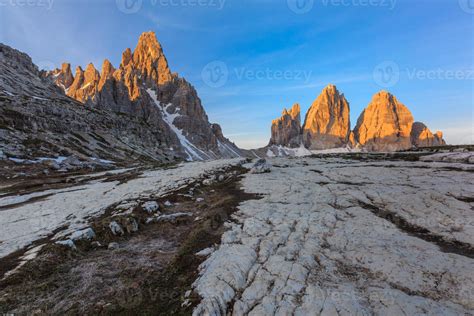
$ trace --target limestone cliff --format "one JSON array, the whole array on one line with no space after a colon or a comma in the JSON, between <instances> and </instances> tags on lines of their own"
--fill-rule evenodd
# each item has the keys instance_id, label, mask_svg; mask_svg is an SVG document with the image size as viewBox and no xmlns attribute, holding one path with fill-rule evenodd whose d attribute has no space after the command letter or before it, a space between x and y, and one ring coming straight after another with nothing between
<instances>
[{"instance_id":1,"label":"limestone cliff","mask_svg":"<svg viewBox=\"0 0 474 316\"><path fill-rule=\"evenodd\" d=\"M343 94L340 94L335 85L328 85L322 92L312 105L307 113L303 127L303 141L307 149L316 150L334 148L346 146L349 140L350 132L350 108L348 103Z\"/></svg>"},{"instance_id":2,"label":"limestone cliff","mask_svg":"<svg viewBox=\"0 0 474 316\"><path fill-rule=\"evenodd\" d=\"M284 109L281 117L277 119L272 121L271 134L270 146L273 145L289 147L293 148L300 147L301 143L301 128L300 105L296 103L290 110Z\"/></svg>"},{"instance_id":3,"label":"limestone cliff","mask_svg":"<svg viewBox=\"0 0 474 316\"><path fill-rule=\"evenodd\" d=\"M358 119L354 132L355 138L358 143L369 151L391 151L406 150L412 148L411 137L411 132L414 119L411 113L406 106L399 102L396 97L385 91L382 91L374 95L371 102Z\"/></svg>"},{"instance_id":4,"label":"limestone cliff","mask_svg":"<svg viewBox=\"0 0 474 316\"><path fill-rule=\"evenodd\" d=\"M142 118L147 122L156 121L163 121L175 135L172 147L185 158L189 160L201 160L228 157L235 157L240 155L240 149L219 133L215 133L222 130L209 123L207 115L193 86L184 79L175 74L171 73L161 45L158 41L154 32L149 32L141 34L134 52L129 47L122 53L122 60L119 68L115 69L109 61L105 60L100 74L91 63L87 68L85 72L78 66L72 83L68 86L63 82L54 78L71 78L67 73L67 66L49 73L48 77L52 78L57 85L64 86L67 95L90 107L133 115Z\"/></svg>"}]
</instances>

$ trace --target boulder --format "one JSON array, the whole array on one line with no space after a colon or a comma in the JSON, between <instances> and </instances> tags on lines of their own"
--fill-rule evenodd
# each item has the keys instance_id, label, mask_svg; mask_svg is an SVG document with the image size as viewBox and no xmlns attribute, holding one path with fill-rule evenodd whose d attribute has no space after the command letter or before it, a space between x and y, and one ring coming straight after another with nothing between
<instances>
[{"instance_id":1,"label":"boulder","mask_svg":"<svg viewBox=\"0 0 474 316\"><path fill-rule=\"evenodd\" d=\"M258 174L267 173L271 172L271 165L267 163L265 159L259 159L252 167L250 171L251 174Z\"/></svg>"},{"instance_id":2,"label":"boulder","mask_svg":"<svg viewBox=\"0 0 474 316\"><path fill-rule=\"evenodd\" d=\"M144 202L146 203L142 204L142 208L147 212L150 213L154 213L158 211L159 210L159 206L157 202L155 201L150 201L148 202Z\"/></svg>"},{"instance_id":3,"label":"boulder","mask_svg":"<svg viewBox=\"0 0 474 316\"><path fill-rule=\"evenodd\" d=\"M117 236L121 236L124 235L124 231L120 224L119 225L116 221L112 221L109 225L109 227L113 235Z\"/></svg>"},{"instance_id":4,"label":"boulder","mask_svg":"<svg viewBox=\"0 0 474 316\"><path fill-rule=\"evenodd\" d=\"M71 234L70 239L73 241L87 240L91 240L95 238L96 236L94 230L91 228L87 228L82 230L76 231L75 232Z\"/></svg>"}]
</instances>

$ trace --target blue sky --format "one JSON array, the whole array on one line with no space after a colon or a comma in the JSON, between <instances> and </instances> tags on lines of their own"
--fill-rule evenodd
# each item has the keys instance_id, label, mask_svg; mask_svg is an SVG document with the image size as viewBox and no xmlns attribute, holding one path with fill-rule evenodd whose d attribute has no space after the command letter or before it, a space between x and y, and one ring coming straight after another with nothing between
<instances>
[{"instance_id":1,"label":"blue sky","mask_svg":"<svg viewBox=\"0 0 474 316\"><path fill-rule=\"evenodd\" d=\"M154 30L164 49L171 68L189 81L196 87L211 121L220 123L226 135L245 149L265 146L269 140L271 120L279 116L283 108L298 102L302 107L303 115L325 86L333 82L345 95L351 106L352 125L376 92L383 89L390 91L411 110L416 120L425 122L433 131L442 129L449 143L473 143L474 125L474 0L109 0L0 0L0 41L28 53L42 68L58 67L62 61L69 61L75 66L93 62L99 69L105 57L117 66L125 47L134 48L139 35L145 31ZM124 1L133 6L128 11Z\"/></svg>"}]
</instances>

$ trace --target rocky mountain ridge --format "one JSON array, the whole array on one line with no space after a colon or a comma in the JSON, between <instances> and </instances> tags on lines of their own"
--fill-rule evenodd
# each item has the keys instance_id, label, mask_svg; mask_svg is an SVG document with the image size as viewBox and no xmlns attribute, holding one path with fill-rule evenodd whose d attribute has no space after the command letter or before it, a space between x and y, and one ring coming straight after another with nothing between
<instances>
[{"instance_id":1,"label":"rocky mountain ridge","mask_svg":"<svg viewBox=\"0 0 474 316\"><path fill-rule=\"evenodd\" d=\"M105 159L117 162L149 161L168 162L177 160L185 154L181 151L171 151L169 148L178 142L177 137L169 130L168 126L162 119L148 120L139 117L85 106L79 102L65 95L61 89L44 78L29 56L0 43L0 157L30 159L41 157L64 157L75 156L82 160ZM66 75L63 80L68 80Z\"/></svg>"},{"instance_id":2,"label":"rocky mountain ridge","mask_svg":"<svg viewBox=\"0 0 474 316\"><path fill-rule=\"evenodd\" d=\"M141 156L154 160L170 160L183 159L188 161L238 157L242 155L239 148L223 136L220 125L210 123L196 91L192 85L176 74L172 74L162 48L153 31L142 34L134 51L128 48L123 52L121 63L117 69L107 59L103 63L101 72L91 63L84 69L78 65L73 76L70 63L64 63L61 68L50 72L40 72L28 56L5 45L1 46L0 64L2 80L0 84L0 93L4 92L2 103L11 106L15 105L12 111L26 110L29 124L42 125L44 131L54 136L55 141L47 146L38 146L44 148L64 144L67 154L78 154L78 150L67 141L48 123L47 115L33 116L31 112L37 110L44 114L53 111L50 123L55 121L55 114L67 117L71 114L70 122L56 122L63 134L80 133L80 151L83 157L98 156L106 158L110 143L116 149L118 139L124 138L129 151L139 150ZM11 142L12 134L18 134L18 123L25 124L20 115L13 117L4 114L2 124L10 134L1 138L3 150L10 156L29 156L29 151L36 150L28 146L14 146ZM89 134L98 129L113 136L99 152ZM134 156L129 153L112 155L118 160ZM26 98L30 101L18 104L17 100L9 99L13 96ZM38 139L37 135L28 135L29 131L23 131L22 139L29 138ZM95 120L103 121L114 120L103 126ZM45 121L40 124L37 120L44 116ZM61 153L53 151L48 153L56 156ZM64 107L64 102L75 108ZM139 122L140 126L135 126L133 122ZM133 145L128 143L133 137ZM7 109L2 106L2 112Z\"/></svg>"},{"instance_id":3,"label":"rocky mountain ridge","mask_svg":"<svg viewBox=\"0 0 474 316\"><path fill-rule=\"evenodd\" d=\"M420 122L415 122L413 116L407 107L398 101L396 97L386 91L382 91L375 94L371 102L360 116L354 129L351 130L349 103L334 85L327 85L308 111L303 126L296 120L292 120L292 116L285 110L282 117L272 122L272 136L268 147L301 148L309 150L323 150L345 148L377 152L406 150L416 147L429 147L446 145L441 132L432 133L427 126ZM282 152L282 150L273 150L274 153ZM298 108L298 118L300 113Z\"/></svg>"},{"instance_id":4,"label":"rocky mountain ridge","mask_svg":"<svg viewBox=\"0 0 474 316\"><path fill-rule=\"evenodd\" d=\"M171 132L175 134L178 141L172 148L179 151L179 147L184 151L186 160L201 160L237 157L241 155L240 149L223 136L221 127L216 124L210 124L207 115L193 86L184 79L171 72L166 58L154 32L149 32L141 34L134 52L128 47L122 54L122 59L119 68L115 69L109 60L104 60L101 73L96 70L93 64L88 65L85 72L79 66L74 77L70 71L70 64L64 63L61 69L57 69L44 75L62 88L67 95L88 106L136 116L148 119L157 120L161 117L168 126ZM73 81L70 85L72 76Z\"/></svg>"}]
</instances>

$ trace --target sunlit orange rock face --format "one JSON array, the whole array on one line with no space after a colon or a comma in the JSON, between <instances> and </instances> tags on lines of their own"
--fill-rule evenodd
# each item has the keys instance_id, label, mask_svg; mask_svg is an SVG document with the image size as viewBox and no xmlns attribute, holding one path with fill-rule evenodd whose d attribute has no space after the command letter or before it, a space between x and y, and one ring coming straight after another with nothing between
<instances>
[{"instance_id":1,"label":"sunlit orange rock face","mask_svg":"<svg viewBox=\"0 0 474 316\"><path fill-rule=\"evenodd\" d=\"M332 148L343 147L348 144L351 131L350 126L350 106L342 93L341 95L334 85L328 85L312 105L306 116L303 128L303 141L306 148L313 150L328 149Z\"/></svg>"},{"instance_id":2,"label":"sunlit orange rock face","mask_svg":"<svg viewBox=\"0 0 474 316\"><path fill-rule=\"evenodd\" d=\"M74 78L71 69L71 65L68 63L63 63L61 69L57 69L52 72L51 74L56 85L60 87L65 91L71 86L74 81Z\"/></svg>"},{"instance_id":3,"label":"sunlit orange rock face","mask_svg":"<svg viewBox=\"0 0 474 316\"><path fill-rule=\"evenodd\" d=\"M412 127L411 136L412 142L414 146L419 147L424 147L441 146L447 144L443 139L443 133L439 131L435 134L432 133L426 125L420 122L415 122Z\"/></svg>"},{"instance_id":4,"label":"sunlit orange rock face","mask_svg":"<svg viewBox=\"0 0 474 316\"><path fill-rule=\"evenodd\" d=\"M141 118L148 123L153 122L155 132L166 136L167 148L179 149L186 159L207 159L223 157L234 157L239 150L236 146L223 136L221 128L216 124L210 124L206 113L195 88L183 78L170 71L167 60L154 32L148 32L141 35L134 51L128 48L123 52L121 62L117 70L107 59L103 63L100 75L91 63L84 72L79 66L74 77L70 72L70 66L47 73L46 77L52 78L58 86L62 87L67 95L81 102L86 106L116 112L122 113ZM184 148L182 136L193 145L193 149ZM178 129L181 139L172 129ZM167 119L171 114L173 119Z\"/></svg>"},{"instance_id":5,"label":"sunlit orange rock face","mask_svg":"<svg viewBox=\"0 0 474 316\"><path fill-rule=\"evenodd\" d=\"M301 146L301 128L300 105L296 103L290 110L284 109L281 117L277 119L272 121L270 145L280 145L294 148Z\"/></svg>"},{"instance_id":6,"label":"sunlit orange rock face","mask_svg":"<svg viewBox=\"0 0 474 316\"><path fill-rule=\"evenodd\" d=\"M160 85L169 82L172 78L168 63L161 46L158 41L154 32L148 32L141 35L132 57L134 66L142 75L142 80L147 83L154 82Z\"/></svg>"},{"instance_id":7,"label":"sunlit orange rock face","mask_svg":"<svg viewBox=\"0 0 474 316\"><path fill-rule=\"evenodd\" d=\"M394 151L410 149L412 147L411 138L411 132L414 119L411 113L406 106L399 102L396 97L385 91L381 91L374 96L371 102L363 112L359 118L354 131L355 138L358 143L369 151Z\"/></svg>"},{"instance_id":8,"label":"sunlit orange rock face","mask_svg":"<svg viewBox=\"0 0 474 316\"><path fill-rule=\"evenodd\" d=\"M141 35L134 52L127 48L122 55L122 61L119 68L115 69L109 61L105 60L103 64L101 74L97 71L92 63L87 66L86 71L83 71L81 67L77 67L75 76L71 75L70 64L64 63L61 69L57 69L49 74L58 86L62 87L67 95L83 103L92 102L93 104L98 103L98 100L107 101L106 98L111 97L117 97L120 99L125 99L124 93L128 94L128 99L132 101L138 99L141 95L140 87L143 82L146 86L163 85L174 79L169 68L161 46L158 41L154 32L148 32ZM115 91L109 91L109 89L115 89ZM106 95L97 95L102 93Z\"/></svg>"},{"instance_id":9,"label":"sunlit orange rock face","mask_svg":"<svg viewBox=\"0 0 474 316\"><path fill-rule=\"evenodd\" d=\"M302 145L311 150L319 150L346 147L376 152L408 150L413 147L429 147L445 145L442 132L433 133L422 123L414 123L414 119L407 107L398 101L396 97L385 91L375 94L371 102L359 117L355 129L351 132L350 125L350 111L349 104L345 98L334 85L328 85L309 109L303 127L299 126L300 121L299 117L300 111L299 105L290 111L284 110L281 118L272 121L272 135L269 146L276 145L287 147L298 147Z\"/></svg>"}]
</instances>

